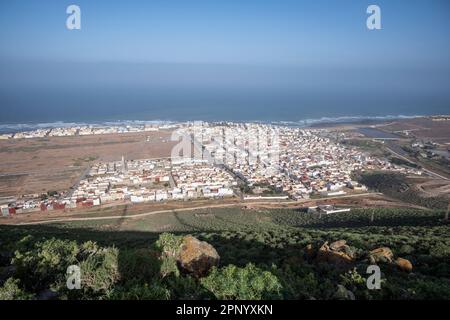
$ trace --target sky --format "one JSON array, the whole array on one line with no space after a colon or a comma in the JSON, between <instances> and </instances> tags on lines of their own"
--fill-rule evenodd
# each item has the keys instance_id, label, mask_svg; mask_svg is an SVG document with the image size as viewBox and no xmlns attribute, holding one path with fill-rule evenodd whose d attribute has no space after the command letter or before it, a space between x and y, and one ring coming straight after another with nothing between
<instances>
[{"instance_id":1,"label":"sky","mask_svg":"<svg viewBox=\"0 0 450 320\"><path fill-rule=\"evenodd\" d=\"M356 93L360 96L375 93L392 96L406 107L409 101L400 99L411 93L415 100L433 98L439 111L445 111L449 103L450 56L450 2L443 0L326 0L307 1L295 0L164 0L130 1L82 0L75 1L47 0L0 0L0 121L15 121L15 110L30 110L30 101L34 101L35 107L45 116L47 106L53 112L62 99L49 93L57 91L58 96L76 90L85 97L72 105L93 104L95 100L89 100L86 90L103 92L103 105L108 104L107 93L117 89L124 90L123 101L137 89L140 96L146 91L158 94L168 92L173 96L178 94L176 102L167 97L163 99L169 105L176 105L188 91L201 94L202 90L227 90L220 98L228 97L233 90L240 94L247 89L253 96L273 90L279 92L301 92L309 96L325 91L330 98ZM381 9L382 30L368 30L366 26L367 6L376 3ZM66 25L66 7L76 3L81 9L81 30L67 30ZM150 96L134 103L151 105L161 100L153 101ZM245 100L250 104L257 104L249 95ZM24 98L24 92L28 94L29 100Z\"/></svg>"}]
</instances>

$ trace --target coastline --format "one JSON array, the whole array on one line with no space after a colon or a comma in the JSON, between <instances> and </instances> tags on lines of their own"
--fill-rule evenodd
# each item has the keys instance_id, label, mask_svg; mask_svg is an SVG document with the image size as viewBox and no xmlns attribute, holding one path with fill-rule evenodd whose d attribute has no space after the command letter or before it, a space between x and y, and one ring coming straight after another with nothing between
<instances>
[{"instance_id":1,"label":"coastline","mask_svg":"<svg viewBox=\"0 0 450 320\"><path fill-rule=\"evenodd\" d=\"M391 120L404 120L418 118L441 117L446 115L429 114L431 115L398 115L376 116L349 116L327 117L305 119L294 121L283 121L243 120L239 121L235 120L211 121L203 120L199 119L194 121L184 120L123 120L87 121L82 121L78 122L68 121L42 122L8 123L0 123L0 134L9 134L21 132L27 132L42 129L51 129L77 127L116 127L139 126L159 126L189 123L197 121L213 122L248 123L256 123L294 127L315 128L349 124L350 125L369 125L381 123Z\"/></svg>"}]
</instances>

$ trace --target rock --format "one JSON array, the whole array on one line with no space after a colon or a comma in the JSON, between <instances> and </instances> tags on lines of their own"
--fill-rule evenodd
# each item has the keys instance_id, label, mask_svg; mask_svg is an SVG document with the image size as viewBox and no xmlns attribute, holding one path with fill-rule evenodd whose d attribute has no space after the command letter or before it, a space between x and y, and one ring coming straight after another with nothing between
<instances>
[{"instance_id":1,"label":"rock","mask_svg":"<svg viewBox=\"0 0 450 320\"><path fill-rule=\"evenodd\" d=\"M353 259L354 258L354 254L350 247L346 244L346 240L338 240L340 241L336 241L330 244L330 249L333 251L342 252Z\"/></svg>"},{"instance_id":2,"label":"rock","mask_svg":"<svg viewBox=\"0 0 450 320\"><path fill-rule=\"evenodd\" d=\"M353 292L349 290L347 290L344 286L339 284L337 287L339 288L337 290L333 297L334 299L341 300L355 300L355 296Z\"/></svg>"},{"instance_id":3,"label":"rock","mask_svg":"<svg viewBox=\"0 0 450 320\"><path fill-rule=\"evenodd\" d=\"M336 251L331 250L330 246L328 246L328 242L325 242L320 248L317 253L316 262L328 263L333 264L336 268L341 269L346 269L351 266L352 262L353 262L353 258L344 252Z\"/></svg>"},{"instance_id":4,"label":"rock","mask_svg":"<svg viewBox=\"0 0 450 320\"><path fill-rule=\"evenodd\" d=\"M346 245L346 240L338 240L340 241L336 241L330 244L330 249L334 251L339 251L343 250Z\"/></svg>"},{"instance_id":5,"label":"rock","mask_svg":"<svg viewBox=\"0 0 450 320\"><path fill-rule=\"evenodd\" d=\"M403 258L397 258L395 261L396 266L401 270L405 272L412 272L413 268L413 267L412 263L408 260Z\"/></svg>"},{"instance_id":6,"label":"rock","mask_svg":"<svg viewBox=\"0 0 450 320\"><path fill-rule=\"evenodd\" d=\"M387 262L391 263L393 259L393 254L390 248L386 247L381 247L370 251L370 256L372 256L375 262Z\"/></svg>"},{"instance_id":7,"label":"rock","mask_svg":"<svg viewBox=\"0 0 450 320\"><path fill-rule=\"evenodd\" d=\"M219 265L220 257L214 247L208 243L199 240L190 235L183 238L183 242L179 253L177 257L177 262L180 269L186 273L188 273L198 278L207 275L211 268Z\"/></svg>"}]
</instances>

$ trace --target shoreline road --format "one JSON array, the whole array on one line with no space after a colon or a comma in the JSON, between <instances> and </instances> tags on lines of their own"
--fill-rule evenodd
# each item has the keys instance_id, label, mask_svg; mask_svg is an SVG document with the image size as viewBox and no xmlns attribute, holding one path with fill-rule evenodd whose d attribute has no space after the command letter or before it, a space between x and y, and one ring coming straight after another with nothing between
<instances>
[{"instance_id":1,"label":"shoreline road","mask_svg":"<svg viewBox=\"0 0 450 320\"><path fill-rule=\"evenodd\" d=\"M38 221L7 224L11 226L17 226L36 225L45 224L60 223L82 221L110 220L119 219L128 219L139 218L164 213L170 213L206 209L217 208L233 207L247 205L275 205L300 204L309 201L314 201L338 199L357 197L365 196L382 195L382 193L369 192L369 193L356 194L343 196L319 198L297 201L275 202L261 201L253 202L249 201L237 203L224 204L208 205L194 207L173 209L158 210L149 212L125 216L121 215L94 217L64 218Z\"/></svg>"}]
</instances>

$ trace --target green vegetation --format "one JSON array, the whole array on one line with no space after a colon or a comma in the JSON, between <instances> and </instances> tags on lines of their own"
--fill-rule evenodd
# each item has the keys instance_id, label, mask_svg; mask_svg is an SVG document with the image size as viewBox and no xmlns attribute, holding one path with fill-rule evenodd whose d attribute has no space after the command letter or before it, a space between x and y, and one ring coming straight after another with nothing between
<instances>
[{"instance_id":1,"label":"green vegetation","mask_svg":"<svg viewBox=\"0 0 450 320\"><path fill-rule=\"evenodd\" d=\"M397 165L401 165L410 167L420 169L421 167L421 166L409 161L405 160L401 158L395 157L390 157L389 160L392 163Z\"/></svg>"},{"instance_id":2,"label":"green vegetation","mask_svg":"<svg viewBox=\"0 0 450 320\"><path fill-rule=\"evenodd\" d=\"M34 226L0 226L0 299L27 299L40 297L47 289L53 291L59 299L318 299L344 299L348 289L359 299L450 299L450 224L443 221L444 211L435 210L387 209L361 209L342 214L318 216L294 209L248 210L236 208L221 208L204 213L197 211L155 215L140 219L132 219L126 222L113 220ZM205 277L198 279L181 273L174 258L180 246L181 236L189 233L213 245L221 258L219 267L215 268ZM406 273L387 263L380 263L382 274L382 290L368 290L366 286L366 270L370 262L368 251L385 246L391 248L395 257L407 258L413 265L413 273ZM343 239L347 241L349 252L357 258L348 269L340 270L331 264L310 260L306 250L308 244L315 245ZM66 286L66 268L72 264L80 265L82 290L68 290ZM375 219L371 222L372 211ZM161 233L162 229L171 233Z\"/></svg>"},{"instance_id":3,"label":"green vegetation","mask_svg":"<svg viewBox=\"0 0 450 320\"><path fill-rule=\"evenodd\" d=\"M344 139L346 140L341 140L339 141L341 144L353 147L356 147L364 151L367 151L374 155L383 156L387 156L390 154L383 147L382 143L372 140L366 139L360 140L362 139Z\"/></svg>"},{"instance_id":4,"label":"green vegetation","mask_svg":"<svg viewBox=\"0 0 450 320\"><path fill-rule=\"evenodd\" d=\"M25 300L32 299L35 297L31 294L25 293L20 287L20 280L12 278L8 278L4 283L2 287L0 287L0 300Z\"/></svg>"},{"instance_id":5,"label":"green vegetation","mask_svg":"<svg viewBox=\"0 0 450 320\"><path fill-rule=\"evenodd\" d=\"M397 173L376 171L374 172L370 172L357 175L356 180L371 189L385 194L393 198L409 203L432 209L442 209L447 208L448 200L443 197L422 197L418 191L408 184L403 174Z\"/></svg>"},{"instance_id":6,"label":"green vegetation","mask_svg":"<svg viewBox=\"0 0 450 320\"><path fill-rule=\"evenodd\" d=\"M214 294L215 297L222 300L250 300L273 299L282 298L281 293L282 287L277 277L269 271L265 271L256 267L251 263L242 268L237 267L233 265L229 265L221 269L214 268L208 277L201 280L201 284L207 289Z\"/></svg>"}]
</instances>

